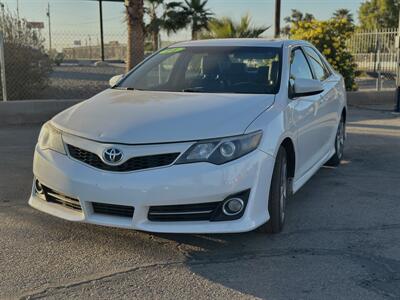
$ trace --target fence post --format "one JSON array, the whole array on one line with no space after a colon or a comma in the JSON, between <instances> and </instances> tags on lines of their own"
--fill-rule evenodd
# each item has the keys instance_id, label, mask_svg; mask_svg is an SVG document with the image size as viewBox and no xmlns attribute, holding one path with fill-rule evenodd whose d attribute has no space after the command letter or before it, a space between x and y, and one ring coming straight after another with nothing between
<instances>
[{"instance_id":1,"label":"fence post","mask_svg":"<svg viewBox=\"0 0 400 300\"><path fill-rule=\"evenodd\" d=\"M377 56L376 60L377 68L377 76L376 87L377 91L380 91L381 89L381 79L382 81L381 74L381 62L380 57L381 55L380 50L379 48L376 54Z\"/></svg>"},{"instance_id":2,"label":"fence post","mask_svg":"<svg viewBox=\"0 0 400 300\"><path fill-rule=\"evenodd\" d=\"M1 73L2 93L4 103L6 100L7 102L7 97L6 78L5 67L4 48L4 37L3 32L0 32L0 63Z\"/></svg>"},{"instance_id":3,"label":"fence post","mask_svg":"<svg viewBox=\"0 0 400 300\"><path fill-rule=\"evenodd\" d=\"M396 77L396 112L400 112L400 10L399 13L399 20L397 32L396 41L397 58Z\"/></svg>"}]
</instances>

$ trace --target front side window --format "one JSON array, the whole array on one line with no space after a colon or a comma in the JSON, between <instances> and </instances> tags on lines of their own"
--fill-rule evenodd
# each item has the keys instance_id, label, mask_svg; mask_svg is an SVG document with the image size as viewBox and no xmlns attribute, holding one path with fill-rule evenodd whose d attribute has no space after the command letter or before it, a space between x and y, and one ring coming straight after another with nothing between
<instances>
[{"instance_id":1,"label":"front side window","mask_svg":"<svg viewBox=\"0 0 400 300\"><path fill-rule=\"evenodd\" d=\"M278 92L280 83L281 48L271 47L194 47L168 48L156 54L127 76L116 88L131 88L141 90L184 92L231 93L274 94Z\"/></svg>"},{"instance_id":2,"label":"front side window","mask_svg":"<svg viewBox=\"0 0 400 300\"><path fill-rule=\"evenodd\" d=\"M313 76L308 63L305 56L304 57L303 51L299 48L298 48L291 52L290 78L291 79L293 80L298 79L313 79Z\"/></svg>"},{"instance_id":3,"label":"front side window","mask_svg":"<svg viewBox=\"0 0 400 300\"><path fill-rule=\"evenodd\" d=\"M322 81L329 77L330 73L326 66L323 62L320 56L317 54L315 50L310 47L304 47L304 49L309 59L309 61L314 71L316 79Z\"/></svg>"}]
</instances>

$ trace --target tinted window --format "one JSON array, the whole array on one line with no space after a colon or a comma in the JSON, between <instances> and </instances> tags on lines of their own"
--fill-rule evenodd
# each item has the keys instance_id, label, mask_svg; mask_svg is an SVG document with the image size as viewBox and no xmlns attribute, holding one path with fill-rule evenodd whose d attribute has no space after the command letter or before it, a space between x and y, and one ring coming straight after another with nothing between
<instances>
[{"instance_id":1,"label":"tinted window","mask_svg":"<svg viewBox=\"0 0 400 300\"><path fill-rule=\"evenodd\" d=\"M313 79L312 73L309 66L307 61L303 53L300 48L299 48L292 51L291 56L290 77L292 79L296 79L300 78L305 79Z\"/></svg>"},{"instance_id":2,"label":"tinted window","mask_svg":"<svg viewBox=\"0 0 400 300\"><path fill-rule=\"evenodd\" d=\"M322 81L329 77L330 76L330 72L329 71L326 67L319 55L315 52L315 50L309 47L304 47L305 51L309 59L309 61L314 71L316 78Z\"/></svg>"},{"instance_id":3,"label":"tinted window","mask_svg":"<svg viewBox=\"0 0 400 300\"><path fill-rule=\"evenodd\" d=\"M124 87L145 90L181 92L236 93L275 94L279 89L280 81L281 48L269 47L197 47L167 48L149 59L123 80L118 87Z\"/></svg>"}]
</instances>

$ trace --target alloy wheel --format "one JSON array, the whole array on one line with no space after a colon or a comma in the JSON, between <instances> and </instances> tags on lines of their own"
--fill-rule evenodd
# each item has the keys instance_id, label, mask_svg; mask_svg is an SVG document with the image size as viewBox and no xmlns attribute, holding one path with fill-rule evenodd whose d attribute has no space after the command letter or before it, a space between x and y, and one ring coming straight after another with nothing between
<instances>
[{"instance_id":1,"label":"alloy wheel","mask_svg":"<svg viewBox=\"0 0 400 300\"><path fill-rule=\"evenodd\" d=\"M345 121L341 120L337 131L336 140L336 150L338 158L341 159L343 155L344 146L345 134L345 127L344 122Z\"/></svg>"},{"instance_id":2,"label":"alloy wheel","mask_svg":"<svg viewBox=\"0 0 400 300\"><path fill-rule=\"evenodd\" d=\"M287 163L285 158L282 162L281 167L280 189L280 219L282 225L284 223L285 215L285 210L287 195Z\"/></svg>"}]
</instances>

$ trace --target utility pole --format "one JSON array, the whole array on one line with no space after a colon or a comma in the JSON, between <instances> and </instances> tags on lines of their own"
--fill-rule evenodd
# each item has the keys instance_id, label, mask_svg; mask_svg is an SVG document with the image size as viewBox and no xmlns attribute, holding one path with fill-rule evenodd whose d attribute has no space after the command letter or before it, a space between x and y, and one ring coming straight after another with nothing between
<instances>
[{"instance_id":1,"label":"utility pole","mask_svg":"<svg viewBox=\"0 0 400 300\"><path fill-rule=\"evenodd\" d=\"M102 4L102 0L99 0L99 5L100 23L100 31L101 49L101 60L103 61L105 60L104 49L104 43L103 26L103 19Z\"/></svg>"},{"instance_id":2,"label":"utility pole","mask_svg":"<svg viewBox=\"0 0 400 300\"><path fill-rule=\"evenodd\" d=\"M274 34L274 38L279 38L280 36L280 24L281 6L281 0L275 0L275 11Z\"/></svg>"},{"instance_id":3,"label":"utility pole","mask_svg":"<svg viewBox=\"0 0 400 300\"><path fill-rule=\"evenodd\" d=\"M52 48L51 33L51 25L50 10L50 5L48 1L47 15L48 19L49 36L49 52L50 52Z\"/></svg>"},{"instance_id":4,"label":"utility pole","mask_svg":"<svg viewBox=\"0 0 400 300\"><path fill-rule=\"evenodd\" d=\"M2 89L2 97L4 102L8 101L7 100L6 76L5 71L5 67L4 48L5 28L5 7L4 3L0 2L0 6L2 11L2 26L0 34L0 73Z\"/></svg>"},{"instance_id":5,"label":"utility pole","mask_svg":"<svg viewBox=\"0 0 400 300\"><path fill-rule=\"evenodd\" d=\"M19 0L16 0L16 6L17 18L19 21Z\"/></svg>"},{"instance_id":6,"label":"utility pole","mask_svg":"<svg viewBox=\"0 0 400 300\"><path fill-rule=\"evenodd\" d=\"M0 2L0 6L2 11L2 24L3 26L2 25L3 36L5 33L5 7L4 3Z\"/></svg>"},{"instance_id":7,"label":"utility pole","mask_svg":"<svg viewBox=\"0 0 400 300\"><path fill-rule=\"evenodd\" d=\"M3 101L5 102L7 101L7 97L6 78L5 67L4 48L4 37L3 32L0 32L0 68L1 68L0 72L2 88L2 93Z\"/></svg>"},{"instance_id":8,"label":"utility pole","mask_svg":"<svg viewBox=\"0 0 400 300\"><path fill-rule=\"evenodd\" d=\"M396 79L396 106L395 110L396 112L400 112L400 9L399 11L398 29L397 34L396 40L397 56L397 60Z\"/></svg>"}]
</instances>

